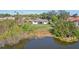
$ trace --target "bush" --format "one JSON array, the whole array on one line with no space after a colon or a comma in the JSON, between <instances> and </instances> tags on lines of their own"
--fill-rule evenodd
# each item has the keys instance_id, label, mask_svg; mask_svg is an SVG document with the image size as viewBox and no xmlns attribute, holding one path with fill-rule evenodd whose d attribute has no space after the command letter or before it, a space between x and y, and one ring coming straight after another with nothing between
<instances>
[{"instance_id":1,"label":"bush","mask_svg":"<svg viewBox=\"0 0 79 59\"><path fill-rule=\"evenodd\" d=\"M21 27L23 31L27 31L27 32L31 31L31 24L28 23L26 24L21 25Z\"/></svg>"},{"instance_id":2,"label":"bush","mask_svg":"<svg viewBox=\"0 0 79 59\"><path fill-rule=\"evenodd\" d=\"M6 21L2 21L0 24L1 25L3 25L1 26L5 28L2 28L3 30L6 29L5 30L0 36L1 41L3 39L5 39L14 35L18 35L21 31L20 27L13 21L5 20Z\"/></svg>"},{"instance_id":3,"label":"bush","mask_svg":"<svg viewBox=\"0 0 79 59\"><path fill-rule=\"evenodd\" d=\"M73 30L74 35L79 39L79 30L78 29L74 31Z\"/></svg>"},{"instance_id":4,"label":"bush","mask_svg":"<svg viewBox=\"0 0 79 59\"><path fill-rule=\"evenodd\" d=\"M78 36L79 34L79 32L76 27L74 23L75 22L65 21L66 20L56 18L56 16L53 16L52 19L51 24L52 28L52 32L55 36L60 37L60 36L63 37L69 37Z\"/></svg>"}]
</instances>

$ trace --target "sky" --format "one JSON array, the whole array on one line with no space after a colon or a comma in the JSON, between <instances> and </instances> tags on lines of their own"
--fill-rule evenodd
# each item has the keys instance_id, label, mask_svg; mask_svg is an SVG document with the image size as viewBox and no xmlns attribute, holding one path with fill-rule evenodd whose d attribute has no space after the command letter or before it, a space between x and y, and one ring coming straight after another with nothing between
<instances>
[{"instance_id":1,"label":"sky","mask_svg":"<svg viewBox=\"0 0 79 59\"><path fill-rule=\"evenodd\" d=\"M15 12L19 12L21 14L39 14L44 12L48 12L50 10L0 10L0 14L6 14L6 13L14 15L15 14L17 13ZM65 11L70 12L71 15L75 14L76 12L79 16L79 10L67 10Z\"/></svg>"},{"instance_id":2,"label":"sky","mask_svg":"<svg viewBox=\"0 0 79 59\"><path fill-rule=\"evenodd\" d=\"M16 12L19 12L19 14L39 14L44 12L48 12L48 10L0 10L0 14L6 14L4 13L12 14L16 14Z\"/></svg>"}]
</instances>

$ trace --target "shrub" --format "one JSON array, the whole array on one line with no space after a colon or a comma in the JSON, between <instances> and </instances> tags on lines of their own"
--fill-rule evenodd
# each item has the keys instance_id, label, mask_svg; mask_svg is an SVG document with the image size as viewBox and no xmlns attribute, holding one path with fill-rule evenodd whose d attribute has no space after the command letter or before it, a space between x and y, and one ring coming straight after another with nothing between
<instances>
[{"instance_id":1,"label":"shrub","mask_svg":"<svg viewBox=\"0 0 79 59\"><path fill-rule=\"evenodd\" d=\"M51 21L52 31L52 32L55 36L60 37L60 36L63 37L69 37L78 36L79 34L79 32L76 27L74 23L75 22L65 21L66 20L56 18L56 15L55 17L54 15L52 20L54 21Z\"/></svg>"}]
</instances>

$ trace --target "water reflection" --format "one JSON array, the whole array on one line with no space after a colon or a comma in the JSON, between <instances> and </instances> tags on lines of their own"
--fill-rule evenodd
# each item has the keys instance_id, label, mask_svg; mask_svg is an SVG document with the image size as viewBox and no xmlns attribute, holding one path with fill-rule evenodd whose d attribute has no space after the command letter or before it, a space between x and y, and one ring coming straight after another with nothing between
<instances>
[{"instance_id":1,"label":"water reflection","mask_svg":"<svg viewBox=\"0 0 79 59\"><path fill-rule=\"evenodd\" d=\"M63 49L70 48L68 49L73 48L79 48L79 42L68 43L62 42L58 40L54 39L51 37L45 37L41 39L38 38L36 41L34 38L30 41L28 42L30 43L26 44L28 45L23 48L36 49L54 49L52 48L57 49L61 49L62 48Z\"/></svg>"}]
</instances>

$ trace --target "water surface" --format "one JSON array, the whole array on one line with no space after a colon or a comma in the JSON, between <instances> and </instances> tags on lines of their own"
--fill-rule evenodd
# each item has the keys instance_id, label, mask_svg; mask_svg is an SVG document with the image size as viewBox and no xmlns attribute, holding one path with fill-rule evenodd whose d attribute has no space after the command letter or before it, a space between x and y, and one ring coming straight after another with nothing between
<instances>
[{"instance_id":1,"label":"water surface","mask_svg":"<svg viewBox=\"0 0 79 59\"><path fill-rule=\"evenodd\" d=\"M71 43L67 43L61 42L51 37L45 37L43 38L39 38L37 39L33 38L29 40L25 39L26 40L19 41L21 42L15 45L11 46L6 45L5 47L2 48L6 48L17 49L19 48L24 49L75 49L79 48L79 41L77 42Z\"/></svg>"},{"instance_id":2,"label":"water surface","mask_svg":"<svg viewBox=\"0 0 79 59\"><path fill-rule=\"evenodd\" d=\"M68 49L66 48L70 49L75 48L79 48L79 42L70 43L66 43L58 41L59 40L54 39L51 37L43 37L45 38L37 39L33 39L26 43L24 47L24 48L33 49L62 49L60 48L64 49Z\"/></svg>"}]
</instances>

